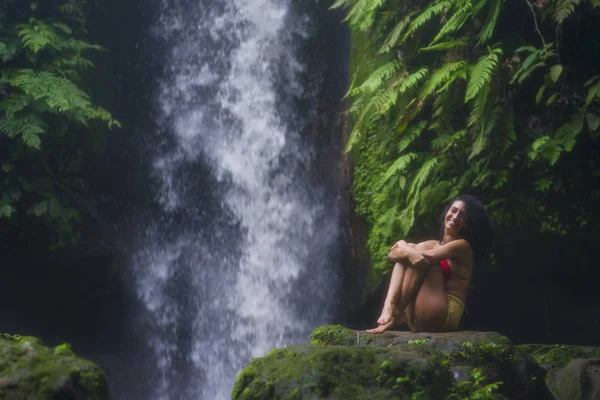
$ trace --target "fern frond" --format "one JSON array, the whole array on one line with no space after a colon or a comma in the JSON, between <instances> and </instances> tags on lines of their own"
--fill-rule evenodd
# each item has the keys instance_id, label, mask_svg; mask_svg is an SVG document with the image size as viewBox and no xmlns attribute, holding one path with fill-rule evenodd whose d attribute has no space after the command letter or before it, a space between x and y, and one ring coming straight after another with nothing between
<instances>
[{"instance_id":1,"label":"fern frond","mask_svg":"<svg viewBox=\"0 0 600 400\"><path fill-rule=\"evenodd\" d=\"M555 8L553 16L556 23L560 25L574 12L576 7L580 2L580 0L555 0Z\"/></svg>"},{"instance_id":2,"label":"fern frond","mask_svg":"<svg viewBox=\"0 0 600 400\"><path fill-rule=\"evenodd\" d=\"M405 171L412 161L417 158L417 153L408 153L401 156L395 160L385 173L382 178L384 182L388 181L391 177L401 172Z\"/></svg>"},{"instance_id":3,"label":"fern frond","mask_svg":"<svg viewBox=\"0 0 600 400\"><path fill-rule=\"evenodd\" d=\"M59 5L58 8L59 12L65 15L75 17L83 17L83 12L81 2L76 0L66 0L63 4Z\"/></svg>"},{"instance_id":4,"label":"fern frond","mask_svg":"<svg viewBox=\"0 0 600 400\"><path fill-rule=\"evenodd\" d=\"M25 47L30 49L35 53L47 47L52 47L57 48L57 43L60 39L55 30L49 25L35 19L36 18L31 18L29 24L20 24L16 26L18 32L18 36Z\"/></svg>"},{"instance_id":5,"label":"fern frond","mask_svg":"<svg viewBox=\"0 0 600 400\"><path fill-rule=\"evenodd\" d=\"M481 128L483 128L485 124L485 117L487 109L488 101L488 97L490 90L490 85L486 85L478 94L473 104L472 109L467 122L467 126L470 127L478 123L479 123Z\"/></svg>"},{"instance_id":6,"label":"fern frond","mask_svg":"<svg viewBox=\"0 0 600 400\"><path fill-rule=\"evenodd\" d=\"M365 124L365 119L370 120L369 115L372 111L374 107L374 103L371 101L366 103L362 109L360 114L349 136L345 149L346 154L351 151L355 145L359 142L362 135L363 127Z\"/></svg>"},{"instance_id":7,"label":"fern frond","mask_svg":"<svg viewBox=\"0 0 600 400\"><path fill-rule=\"evenodd\" d=\"M415 175L412 183L408 198L411 198L417 194L425 183L429 176L432 171L438 163L437 157L433 157L422 164L420 168Z\"/></svg>"},{"instance_id":8,"label":"fern frond","mask_svg":"<svg viewBox=\"0 0 600 400\"><path fill-rule=\"evenodd\" d=\"M8 118L0 120L0 132L10 137L20 136L25 144L30 147L38 149L40 148L41 142L40 135L46 133L46 125L38 118L33 114L24 117Z\"/></svg>"},{"instance_id":9,"label":"fern frond","mask_svg":"<svg viewBox=\"0 0 600 400\"><path fill-rule=\"evenodd\" d=\"M407 31L403 37L402 42L405 42L410 36L412 34L428 22L435 16L439 15L446 9L452 6L452 1L442 1L429 7L425 10L411 22Z\"/></svg>"},{"instance_id":10,"label":"fern frond","mask_svg":"<svg viewBox=\"0 0 600 400\"><path fill-rule=\"evenodd\" d=\"M371 100L374 106L378 113L382 115L388 111L395 104L398 97L398 93L393 87L389 87L380 91L373 96Z\"/></svg>"},{"instance_id":11,"label":"fern frond","mask_svg":"<svg viewBox=\"0 0 600 400\"><path fill-rule=\"evenodd\" d=\"M452 74L463 68L467 65L465 61L458 61L445 64L431 75L431 76L428 80L423 86L419 94L420 99L424 101L427 97L433 93L436 88L443 84L447 83Z\"/></svg>"},{"instance_id":12,"label":"fern frond","mask_svg":"<svg viewBox=\"0 0 600 400\"><path fill-rule=\"evenodd\" d=\"M502 0L495 0L491 7L488 14L483 27L478 35L478 44L482 44L491 38L494 32L497 23L501 8Z\"/></svg>"},{"instance_id":13,"label":"fern frond","mask_svg":"<svg viewBox=\"0 0 600 400\"><path fill-rule=\"evenodd\" d=\"M517 138L514 126L514 120L512 114L509 114L504 116L505 125L505 129L504 134L500 136L502 139L500 149L500 155L503 156L510 147L515 143Z\"/></svg>"},{"instance_id":14,"label":"fern frond","mask_svg":"<svg viewBox=\"0 0 600 400\"><path fill-rule=\"evenodd\" d=\"M72 111L81 112L90 108L91 103L88 95L79 88L78 86L68 79L60 77L48 72L41 72L37 73L32 70L19 70L10 80L12 85L21 89L27 95L31 95L34 99L45 101L50 108L62 112Z\"/></svg>"},{"instance_id":15,"label":"fern frond","mask_svg":"<svg viewBox=\"0 0 600 400\"><path fill-rule=\"evenodd\" d=\"M403 18L400 21L392 30L386 39L379 51L378 54L384 54L390 51L398 42L401 35L410 22L410 15L408 15Z\"/></svg>"},{"instance_id":16,"label":"fern frond","mask_svg":"<svg viewBox=\"0 0 600 400\"><path fill-rule=\"evenodd\" d=\"M333 9L350 6L353 2L352 0L336 0L334 4L329 7L330 10Z\"/></svg>"},{"instance_id":17,"label":"fern frond","mask_svg":"<svg viewBox=\"0 0 600 400\"><path fill-rule=\"evenodd\" d=\"M408 147L412 143L420 136L426 125L427 122L423 121L419 123L410 127L399 142L397 148L398 153L403 153Z\"/></svg>"},{"instance_id":18,"label":"fern frond","mask_svg":"<svg viewBox=\"0 0 600 400\"><path fill-rule=\"evenodd\" d=\"M386 0L358 0L351 8L345 20L349 21L350 26L360 31L364 31L372 25L374 20L376 12Z\"/></svg>"},{"instance_id":19,"label":"fern frond","mask_svg":"<svg viewBox=\"0 0 600 400\"><path fill-rule=\"evenodd\" d=\"M470 0L467 0L446 22L435 37L430 44L430 46L437 42L442 38L457 31L461 29L471 15L472 8L472 4Z\"/></svg>"},{"instance_id":20,"label":"fern frond","mask_svg":"<svg viewBox=\"0 0 600 400\"><path fill-rule=\"evenodd\" d=\"M398 91L401 95L408 91L416 88L420 82L422 80L428 75L429 71L427 67L423 67L407 76L398 87Z\"/></svg>"},{"instance_id":21,"label":"fern frond","mask_svg":"<svg viewBox=\"0 0 600 400\"><path fill-rule=\"evenodd\" d=\"M362 84L358 87L352 90L349 94L352 96L363 93L371 93L378 89L381 86L382 82L389 78L395 73L399 66L398 62L392 61L386 63L372 72Z\"/></svg>"},{"instance_id":22,"label":"fern frond","mask_svg":"<svg viewBox=\"0 0 600 400\"><path fill-rule=\"evenodd\" d=\"M450 135L444 134L438 136L431 141L431 146L433 150L440 150L446 147L450 143L451 137Z\"/></svg>"},{"instance_id":23,"label":"fern frond","mask_svg":"<svg viewBox=\"0 0 600 400\"><path fill-rule=\"evenodd\" d=\"M446 152L450 149L462 139L466 136L467 132L468 131L464 129L459 131L458 131L451 136L449 140L447 145L442 152Z\"/></svg>"},{"instance_id":24,"label":"fern frond","mask_svg":"<svg viewBox=\"0 0 600 400\"><path fill-rule=\"evenodd\" d=\"M468 45L468 38L464 37L458 39L449 41L443 42L425 47L419 49L419 52L442 51L445 51L459 47L463 47Z\"/></svg>"},{"instance_id":25,"label":"fern frond","mask_svg":"<svg viewBox=\"0 0 600 400\"><path fill-rule=\"evenodd\" d=\"M476 97L485 86L489 86L491 82L493 73L499 63L499 58L503 53L501 48L494 49L487 55L482 56L472 70L465 94L465 103Z\"/></svg>"}]
</instances>

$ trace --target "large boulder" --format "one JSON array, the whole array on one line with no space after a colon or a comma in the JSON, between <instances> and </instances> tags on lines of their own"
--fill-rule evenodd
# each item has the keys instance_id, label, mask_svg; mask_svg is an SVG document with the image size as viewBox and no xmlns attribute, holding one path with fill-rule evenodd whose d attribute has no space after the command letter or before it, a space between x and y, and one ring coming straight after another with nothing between
<instances>
[{"instance_id":1,"label":"large boulder","mask_svg":"<svg viewBox=\"0 0 600 400\"><path fill-rule=\"evenodd\" d=\"M520 345L518 349L528 354L543 368L547 371L546 381L549 388L559 400L600 400L600 348L596 347L557 345Z\"/></svg>"},{"instance_id":2,"label":"large boulder","mask_svg":"<svg viewBox=\"0 0 600 400\"><path fill-rule=\"evenodd\" d=\"M44 347L39 339L24 336L0 334L0 399L5 400L104 400L108 398L107 380L104 373L95 363L80 358L75 355L67 344L63 344L54 348Z\"/></svg>"},{"instance_id":3,"label":"large boulder","mask_svg":"<svg viewBox=\"0 0 600 400\"><path fill-rule=\"evenodd\" d=\"M238 375L232 394L232 399L469 399L524 399L555 400L544 381L546 371L531 358L519 350L508 338L494 332L460 332L433 334L415 334L408 332L387 332L381 335L369 335L362 331L354 331L338 326L325 326L316 329L311 336L311 344L299 345L273 351L265 357L254 360Z\"/></svg>"}]
</instances>

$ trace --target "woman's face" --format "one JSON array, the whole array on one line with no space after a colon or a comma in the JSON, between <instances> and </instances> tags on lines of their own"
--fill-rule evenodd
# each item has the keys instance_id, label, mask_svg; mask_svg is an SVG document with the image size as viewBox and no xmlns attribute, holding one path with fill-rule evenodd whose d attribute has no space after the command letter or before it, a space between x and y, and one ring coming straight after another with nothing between
<instances>
[{"instance_id":1,"label":"woman's face","mask_svg":"<svg viewBox=\"0 0 600 400\"><path fill-rule=\"evenodd\" d=\"M452 235L457 235L461 232L464 227L464 223L466 215L466 205L463 201L457 200L450 207L445 216L444 222L445 232Z\"/></svg>"}]
</instances>

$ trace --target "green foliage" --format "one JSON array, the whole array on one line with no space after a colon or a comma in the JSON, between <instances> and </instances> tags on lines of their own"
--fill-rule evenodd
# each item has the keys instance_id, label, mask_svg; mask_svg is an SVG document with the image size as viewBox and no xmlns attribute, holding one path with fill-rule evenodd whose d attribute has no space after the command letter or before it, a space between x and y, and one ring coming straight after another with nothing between
<instances>
[{"instance_id":1,"label":"green foliage","mask_svg":"<svg viewBox=\"0 0 600 400\"><path fill-rule=\"evenodd\" d=\"M474 368L469 373L469 379L455 382L447 399L472 400L492 400L496 398L496 394L502 382L486 383L486 378L480 369Z\"/></svg>"},{"instance_id":2,"label":"green foliage","mask_svg":"<svg viewBox=\"0 0 600 400\"><path fill-rule=\"evenodd\" d=\"M353 68L352 84L348 92L352 130L346 148L357 157L353 191L358 209L370 225L367 246L377 274L384 274L389 268L384 258L390 245L399 238L416 233L415 226L420 223L432 228L442 203L460 193L471 192L487 199L492 217L498 225L530 224L561 234L581 226L583 220L557 209L550 213L545 205L559 195L566 196L566 187L576 187L565 177L558 178L564 163L578 163L573 153L579 142L597 140L600 124L600 79L594 66L582 65L583 56L564 52L566 21L575 18L591 32L598 21L597 1L561 0L534 3L497 0L435 0L404 3L375 1L338 0L334 6L349 9L347 20L353 29L360 29L364 39L352 49L362 57ZM600 49L598 39L586 38L589 49ZM530 184L518 186L523 179ZM600 192L590 195L600 197Z\"/></svg>"},{"instance_id":3,"label":"green foliage","mask_svg":"<svg viewBox=\"0 0 600 400\"><path fill-rule=\"evenodd\" d=\"M90 51L98 51L102 48L85 40L84 0L64 0L48 4L26 1L0 5L0 72L0 155L2 168L0 172L0 224L15 227L25 224L37 225L31 219L41 220L50 231L52 248L73 244L78 235L74 226L80 216L74 204L85 189L80 173L81 155L81 137L87 133L85 128L96 121L106 124L109 128L118 124L107 110L96 106L82 86L82 72L94 66L85 54Z\"/></svg>"},{"instance_id":4,"label":"green foliage","mask_svg":"<svg viewBox=\"0 0 600 400\"><path fill-rule=\"evenodd\" d=\"M352 343L351 336L351 331L344 327L340 325L324 325L314 329L310 336L310 343L318 345L348 345Z\"/></svg>"},{"instance_id":5,"label":"green foliage","mask_svg":"<svg viewBox=\"0 0 600 400\"><path fill-rule=\"evenodd\" d=\"M61 355L64 356L75 356L74 352L72 351L71 346L69 343L62 343L54 348L54 355L57 356Z\"/></svg>"}]
</instances>

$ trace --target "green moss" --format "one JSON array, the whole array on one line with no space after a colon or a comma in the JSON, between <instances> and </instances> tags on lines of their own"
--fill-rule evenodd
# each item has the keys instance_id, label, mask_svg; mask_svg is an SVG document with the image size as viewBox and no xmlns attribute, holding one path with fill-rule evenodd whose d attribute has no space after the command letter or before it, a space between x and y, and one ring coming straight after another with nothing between
<instances>
[{"instance_id":1,"label":"green moss","mask_svg":"<svg viewBox=\"0 0 600 400\"><path fill-rule=\"evenodd\" d=\"M539 365L548 370L556 368L560 368L566 365L570 360L587 356L584 348L576 346L558 345L541 345L537 346L527 345L522 345L517 347L522 351L532 356Z\"/></svg>"},{"instance_id":2,"label":"green moss","mask_svg":"<svg viewBox=\"0 0 600 400\"><path fill-rule=\"evenodd\" d=\"M324 325L317 328L310 334L311 344L324 345L351 345L355 341L351 338L352 334L350 330L340 325Z\"/></svg>"},{"instance_id":3,"label":"green moss","mask_svg":"<svg viewBox=\"0 0 600 400\"><path fill-rule=\"evenodd\" d=\"M4 334L0 334L0 338L7 340L13 341L18 343L27 344L37 344L42 345L43 343L41 339L32 336L14 335L3 333Z\"/></svg>"},{"instance_id":4,"label":"green moss","mask_svg":"<svg viewBox=\"0 0 600 400\"><path fill-rule=\"evenodd\" d=\"M412 339L408 341L408 344L426 344L431 339L426 338L424 339Z\"/></svg>"},{"instance_id":5,"label":"green moss","mask_svg":"<svg viewBox=\"0 0 600 400\"><path fill-rule=\"evenodd\" d=\"M452 359L468 363L475 366L489 365L494 368L499 369L505 369L510 367L514 360L514 347L506 343L500 343L492 341L486 341L474 343L467 341L461 344L461 350L452 353Z\"/></svg>"},{"instance_id":6,"label":"green moss","mask_svg":"<svg viewBox=\"0 0 600 400\"><path fill-rule=\"evenodd\" d=\"M0 338L0 375L4 381L4 393L0 398L24 399L40 399L55 398L57 391L64 387L73 387L85 394L85 398L98 400L107 398L107 385L103 371L92 362L77 358L66 343L55 348L50 348L34 343L31 339L16 340L12 337L8 340Z\"/></svg>"},{"instance_id":7,"label":"green moss","mask_svg":"<svg viewBox=\"0 0 600 400\"><path fill-rule=\"evenodd\" d=\"M268 399L274 398L299 399L325 398L330 399L368 399L391 398L395 399L428 398L442 398L451 379L447 365L429 363L429 359L420 357L414 346L395 347L391 350L385 348L361 346L326 346L304 345L292 347L290 351L277 350L262 358L254 360L238 375L232 393L233 400Z\"/></svg>"},{"instance_id":8,"label":"green moss","mask_svg":"<svg viewBox=\"0 0 600 400\"><path fill-rule=\"evenodd\" d=\"M64 343L54 348L54 355L60 355L75 356L75 355L71 349L71 345L67 343Z\"/></svg>"}]
</instances>

